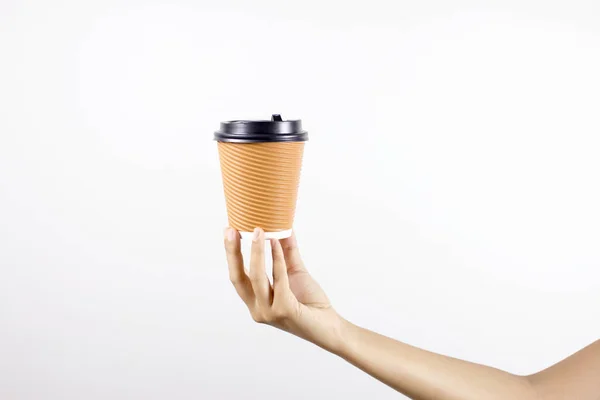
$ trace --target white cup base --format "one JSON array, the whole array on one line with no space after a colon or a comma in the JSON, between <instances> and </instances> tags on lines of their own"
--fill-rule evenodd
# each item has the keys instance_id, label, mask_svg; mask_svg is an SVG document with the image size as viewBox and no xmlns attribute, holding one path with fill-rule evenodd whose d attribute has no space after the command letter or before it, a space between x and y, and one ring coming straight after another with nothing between
<instances>
[{"instance_id":1,"label":"white cup base","mask_svg":"<svg viewBox=\"0 0 600 400\"><path fill-rule=\"evenodd\" d=\"M292 229L282 231L274 232L265 232L265 239L284 239L290 237L292 234ZM248 239L252 240L253 232L240 232L241 238L244 239Z\"/></svg>"}]
</instances>

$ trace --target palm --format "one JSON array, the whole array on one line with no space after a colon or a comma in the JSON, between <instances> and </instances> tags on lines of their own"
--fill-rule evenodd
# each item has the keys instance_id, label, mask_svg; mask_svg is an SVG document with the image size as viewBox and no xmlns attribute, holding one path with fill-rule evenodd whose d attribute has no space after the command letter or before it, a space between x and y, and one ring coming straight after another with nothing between
<instances>
[{"instance_id":1,"label":"palm","mask_svg":"<svg viewBox=\"0 0 600 400\"><path fill-rule=\"evenodd\" d=\"M332 346L332 344L327 338L335 337L335 333L340 320L332 307L327 296L318 283L313 279L300 261L298 265L288 264L288 275L290 291L295 298L290 300L295 302L296 316L292 323L287 326L287 330L301 337L325 347Z\"/></svg>"},{"instance_id":2,"label":"palm","mask_svg":"<svg viewBox=\"0 0 600 400\"><path fill-rule=\"evenodd\" d=\"M280 241L272 240L271 245L273 261L273 279L271 284L265 271L264 254L264 231L256 229L257 238L253 241L249 272L245 272L239 233L232 229L227 229L225 242L229 267L230 278L237 292L248 307L252 316L255 321L272 325L329 349L337 347L337 339L342 328L343 321L331 306L329 300L319 285L308 273L300 256L294 236Z\"/></svg>"},{"instance_id":3,"label":"palm","mask_svg":"<svg viewBox=\"0 0 600 400\"><path fill-rule=\"evenodd\" d=\"M329 300L317 282L311 277L309 273L303 270L293 270L288 272L289 282L290 288L299 303L303 304L309 307L320 308L326 308L330 307Z\"/></svg>"}]
</instances>

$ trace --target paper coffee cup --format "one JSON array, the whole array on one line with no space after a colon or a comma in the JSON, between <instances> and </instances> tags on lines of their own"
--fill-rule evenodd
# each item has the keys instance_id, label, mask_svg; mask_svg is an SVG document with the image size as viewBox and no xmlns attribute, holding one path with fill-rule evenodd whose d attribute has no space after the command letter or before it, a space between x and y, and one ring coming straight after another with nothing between
<instances>
[{"instance_id":1,"label":"paper coffee cup","mask_svg":"<svg viewBox=\"0 0 600 400\"><path fill-rule=\"evenodd\" d=\"M274 238L281 239L291 236L296 206L304 146L308 134L302 128L300 120L283 121L279 115L273 115L272 121L253 121L243 120L222 122L220 130L214 133L218 146L229 225L244 235L252 232L257 227L264 229L266 238Z\"/></svg>"}]
</instances>

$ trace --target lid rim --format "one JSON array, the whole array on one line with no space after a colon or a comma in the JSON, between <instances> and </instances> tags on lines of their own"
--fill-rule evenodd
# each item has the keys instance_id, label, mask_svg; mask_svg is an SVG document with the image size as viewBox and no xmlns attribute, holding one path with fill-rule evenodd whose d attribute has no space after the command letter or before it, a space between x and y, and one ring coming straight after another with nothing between
<instances>
[{"instance_id":1,"label":"lid rim","mask_svg":"<svg viewBox=\"0 0 600 400\"><path fill-rule=\"evenodd\" d=\"M245 135L225 134L219 131L214 133L214 140L220 142L243 143L257 143L280 142L304 142L308 141L308 134L306 131L296 134L259 134Z\"/></svg>"},{"instance_id":2,"label":"lid rim","mask_svg":"<svg viewBox=\"0 0 600 400\"><path fill-rule=\"evenodd\" d=\"M274 142L295 142L308 140L308 132L302 129L302 123L300 119L292 120L283 120L279 114L273 114L272 120L233 120L221 122L219 131L214 132L214 140L222 142L249 143Z\"/></svg>"}]
</instances>

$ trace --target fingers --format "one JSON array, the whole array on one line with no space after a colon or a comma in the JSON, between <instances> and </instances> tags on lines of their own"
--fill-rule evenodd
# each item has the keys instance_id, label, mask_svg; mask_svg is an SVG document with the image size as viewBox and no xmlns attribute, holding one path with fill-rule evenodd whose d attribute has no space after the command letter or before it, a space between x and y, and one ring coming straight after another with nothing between
<instances>
[{"instance_id":1,"label":"fingers","mask_svg":"<svg viewBox=\"0 0 600 400\"><path fill-rule=\"evenodd\" d=\"M265 270L265 259L264 255L265 241L263 229L257 228L254 231L253 240L251 248L251 255L249 277L252 288L259 307L266 309L271 306L272 293L271 286Z\"/></svg>"},{"instance_id":2,"label":"fingers","mask_svg":"<svg viewBox=\"0 0 600 400\"><path fill-rule=\"evenodd\" d=\"M300 255L295 234L293 232L291 237L281 240L281 244L283 251L285 261L287 266L287 270L288 274L291 274L302 271L306 271L306 269Z\"/></svg>"},{"instance_id":3,"label":"fingers","mask_svg":"<svg viewBox=\"0 0 600 400\"><path fill-rule=\"evenodd\" d=\"M274 304L289 291L289 283L285 259L282 247L278 239L271 239L271 244L273 263L273 278L274 300Z\"/></svg>"},{"instance_id":4,"label":"fingers","mask_svg":"<svg viewBox=\"0 0 600 400\"><path fill-rule=\"evenodd\" d=\"M284 329L288 329L290 320L297 317L299 303L291 290L288 275L289 269L286 262L286 251L282 246L283 242L287 246L287 258L294 261L296 269L305 269L299 256L295 240L282 242L278 240L272 239L271 244L273 264L273 285L271 285L265 270L265 233L259 228L255 228L251 249L251 256L249 272L245 273L241 249L241 242L239 232L228 227L225 231L225 245L229 270L230 278L240 296L247 305L251 315L256 322L269 324Z\"/></svg>"},{"instance_id":5,"label":"fingers","mask_svg":"<svg viewBox=\"0 0 600 400\"><path fill-rule=\"evenodd\" d=\"M251 305L254 300L253 290L249 279L245 272L243 259L241 251L241 246L239 234L237 231L231 228L225 228L224 239L230 279L238 294L247 305Z\"/></svg>"}]
</instances>

